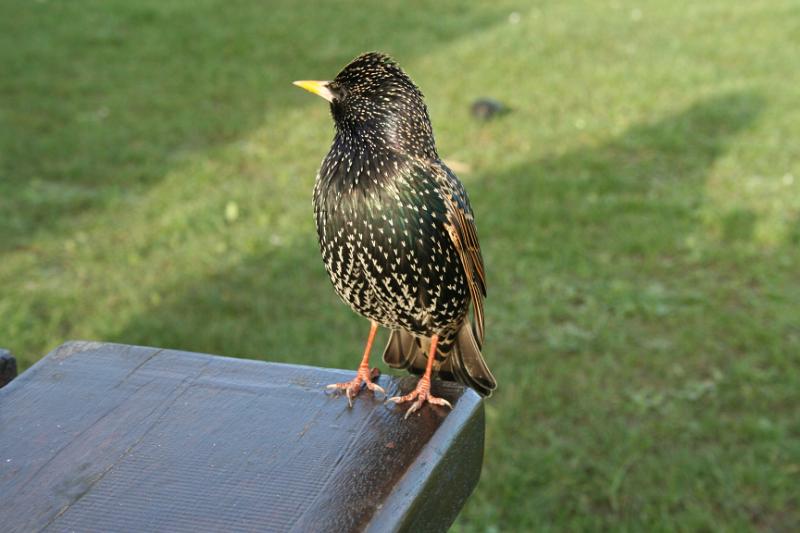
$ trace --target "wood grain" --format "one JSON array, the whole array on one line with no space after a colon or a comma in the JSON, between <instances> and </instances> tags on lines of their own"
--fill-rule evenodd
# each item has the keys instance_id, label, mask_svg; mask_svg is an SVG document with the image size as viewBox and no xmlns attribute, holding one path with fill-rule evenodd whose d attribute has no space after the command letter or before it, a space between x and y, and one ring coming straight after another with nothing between
<instances>
[{"instance_id":1,"label":"wood grain","mask_svg":"<svg viewBox=\"0 0 800 533\"><path fill-rule=\"evenodd\" d=\"M0 529L5 532L54 531L361 531L446 531L478 480L482 460L484 428L482 400L473 392L453 383L436 382L435 393L454 403L453 412L431 406L404 421L402 409L364 391L349 409L345 399L324 392L324 384L351 378L350 372L243 360L170 350L100 343L74 342L64 344L0 391ZM412 389L416 378L379 377L379 383L391 395Z\"/></svg>"}]
</instances>

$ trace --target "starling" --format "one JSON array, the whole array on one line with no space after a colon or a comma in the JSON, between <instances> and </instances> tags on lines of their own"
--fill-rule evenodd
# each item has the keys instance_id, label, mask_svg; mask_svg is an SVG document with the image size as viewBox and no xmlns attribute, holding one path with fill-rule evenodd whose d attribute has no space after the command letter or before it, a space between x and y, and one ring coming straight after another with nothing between
<instances>
[{"instance_id":1,"label":"starling","mask_svg":"<svg viewBox=\"0 0 800 533\"><path fill-rule=\"evenodd\" d=\"M376 51L356 57L331 81L298 81L293 83L328 100L335 125L335 137L317 175L313 197L314 213L323 262L337 293L352 309L372 322L361 364L353 381L328 386L345 390L349 403L365 384L372 391L385 392L373 381L368 359L378 325L392 330L383 357L386 364L422 375L414 391L388 400L397 403L413 401L405 417L417 410L426 402L451 407L449 402L430 394L431 375L461 382L487 397L497 385L481 354L484 332L483 300L486 294L484 268L472 211L464 186L438 156L429 116L420 90L392 59Z\"/></svg>"},{"instance_id":2,"label":"starling","mask_svg":"<svg viewBox=\"0 0 800 533\"><path fill-rule=\"evenodd\" d=\"M481 98L474 101L471 107L471 113L474 118L483 121L487 121L505 113L507 109L505 105L498 101L490 98Z\"/></svg>"}]
</instances>

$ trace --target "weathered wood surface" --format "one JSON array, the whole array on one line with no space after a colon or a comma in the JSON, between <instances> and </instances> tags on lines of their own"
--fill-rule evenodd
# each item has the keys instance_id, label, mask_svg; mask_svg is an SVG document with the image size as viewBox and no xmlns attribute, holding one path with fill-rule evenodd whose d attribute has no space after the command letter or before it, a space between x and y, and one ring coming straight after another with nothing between
<instances>
[{"instance_id":1,"label":"weathered wood surface","mask_svg":"<svg viewBox=\"0 0 800 533\"><path fill-rule=\"evenodd\" d=\"M436 383L433 391L454 403L453 411L429 407L403 421L404 408L384 403L365 390L350 410L344 398L324 393L322 385L351 378L350 372L234 359L178 351L110 344L75 342L64 344L0 391L0 530L6 533L40 531L302 531L441 531L450 525L479 478L483 450L484 418L482 402L474 392L451 383ZM379 382L390 394L411 389L416 379L381 376Z\"/></svg>"}]
</instances>

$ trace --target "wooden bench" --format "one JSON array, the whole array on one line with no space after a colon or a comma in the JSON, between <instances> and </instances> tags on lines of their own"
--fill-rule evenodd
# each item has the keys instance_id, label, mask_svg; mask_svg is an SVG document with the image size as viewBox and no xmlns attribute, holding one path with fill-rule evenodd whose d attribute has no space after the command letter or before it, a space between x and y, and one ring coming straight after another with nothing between
<instances>
[{"instance_id":1,"label":"wooden bench","mask_svg":"<svg viewBox=\"0 0 800 533\"><path fill-rule=\"evenodd\" d=\"M324 384L351 379L352 372L245 360L171 350L103 343L70 342L58 348L0 390L0 528L3 532L62 531L160 531L197 533L203 531L443 531L449 527L479 479L483 451L484 415L481 399L472 391L452 383L436 382L434 392L454 404L453 411L427 406L404 421L404 409L364 391L349 409L345 398L324 392ZM416 379L381 376L378 382L392 395L412 389Z\"/></svg>"}]
</instances>

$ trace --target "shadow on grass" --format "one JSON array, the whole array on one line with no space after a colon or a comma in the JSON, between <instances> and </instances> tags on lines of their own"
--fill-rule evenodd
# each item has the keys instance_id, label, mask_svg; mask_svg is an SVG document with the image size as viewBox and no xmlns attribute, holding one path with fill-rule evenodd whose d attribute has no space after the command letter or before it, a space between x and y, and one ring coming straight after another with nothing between
<instances>
[{"instance_id":1,"label":"shadow on grass","mask_svg":"<svg viewBox=\"0 0 800 533\"><path fill-rule=\"evenodd\" d=\"M635 127L607 143L512 168L490 180L476 180L470 187L488 267L490 284L487 317L503 332L500 336L489 333L488 356L500 377L511 378L525 363L524 354L512 354L527 343L526 336L533 307L545 308L528 297L540 275L552 272L575 277L592 277L602 257L658 258L674 254L696 223L696 208L703 200L705 177L732 137L754 121L764 103L757 95L742 93L706 99L675 115ZM280 249L257 254L238 265L163 291L171 296L111 335L118 342L164 346L229 355L345 367L356 365L367 326L336 299L321 264L314 235L304 235Z\"/></svg>"},{"instance_id":2,"label":"shadow on grass","mask_svg":"<svg viewBox=\"0 0 800 533\"><path fill-rule=\"evenodd\" d=\"M265 121L265 116L305 102L290 84L293 79L331 74L360 50L379 48L389 52L402 51L403 62L454 39L494 24L503 15L498 8L471 8L435 2L409 10L402 1L351 9L345 2L323 3L298 9L295 1L281 0L272 2L236 3L235 9L223 2L178 3L172 2L104 2L92 7L69 3L27 4L4 8L0 52L4 73L0 88L6 113L0 133L0 221L0 252L28 245L34 234L64 235L82 214L116 203L124 209L125 199L162 179L173 166L196 154L240 138Z\"/></svg>"},{"instance_id":3,"label":"shadow on grass","mask_svg":"<svg viewBox=\"0 0 800 533\"><path fill-rule=\"evenodd\" d=\"M234 356L306 364L348 367L352 361L348 356L357 354L367 324L339 303L322 266L315 236L289 243L282 250L260 253L231 268L221 270L202 280L190 280L185 286L169 288L166 292L172 295L149 312L138 316L120 331L112 334L111 340L127 343L153 345Z\"/></svg>"}]
</instances>

